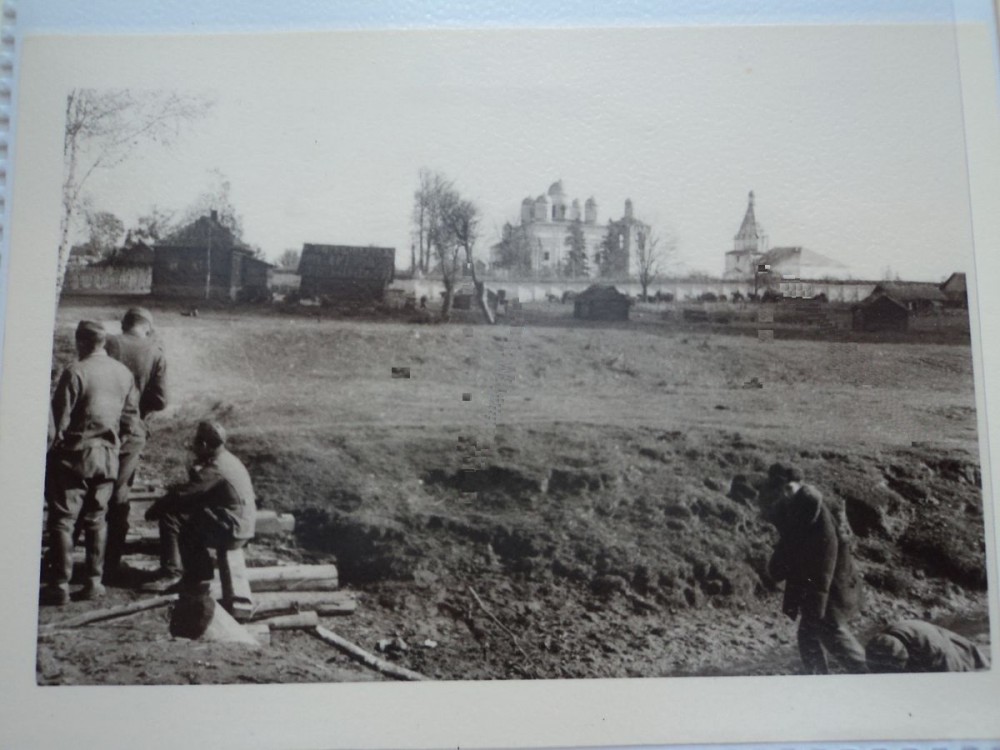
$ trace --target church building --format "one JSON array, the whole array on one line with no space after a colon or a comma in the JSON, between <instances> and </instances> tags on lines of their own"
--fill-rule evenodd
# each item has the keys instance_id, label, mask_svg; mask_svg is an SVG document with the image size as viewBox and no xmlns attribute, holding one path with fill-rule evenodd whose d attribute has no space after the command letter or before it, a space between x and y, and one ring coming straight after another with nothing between
<instances>
[{"instance_id":1,"label":"church building","mask_svg":"<svg viewBox=\"0 0 1000 750\"><path fill-rule=\"evenodd\" d=\"M738 232L734 238L734 248L726 253L724 278L728 280L749 280L754 278L755 273L767 274L759 280L767 285L774 285L784 281L837 279L847 278L849 269L840 262L800 246L769 248L768 237L762 225L758 223L755 214L755 193L750 190L747 208Z\"/></svg>"},{"instance_id":2,"label":"church building","mask_svg":"<svg viewBox=\"0 0 1000 750\"><path fill-rule=\"evenodd\" d=\"M580 200L576 198L568 202L562 182L558 180L551 185L546 193L535 198L525 197L521 204L520 225L531 249L531 269L536 270L549 270L557 273L563 266L570 248L567 244L571 223L578 222L591 266L605 236L606 227L597 223L597 203L593 196L587 199L581 212Z\"/></svg>"},{"instance_id":3,"label":"church building","mask_svg":"<svg viewBox=\"0 0 1000 750\"><path fill-rule=\"evenodd\" d=\"M568 275L571 232L578 230L587 256L587 277L598 276L603 269L603 276L618 278L634 277L637 273L637 248L649 231L649 227L634 217L631 200L626 200L624 217L604 224L598 223L598 207L594 196L588 197L582 207L579 198L567 199L562 181L558 180L551 185L546 193L535 198L525 197L521 203L520 224L512 229L523 237L530 254L530 272L544 276ZM494 247L493 266L500 268L499 245ZM612 247L604 248L604 241L611 234Z\"/></svg>"}]
</instances>

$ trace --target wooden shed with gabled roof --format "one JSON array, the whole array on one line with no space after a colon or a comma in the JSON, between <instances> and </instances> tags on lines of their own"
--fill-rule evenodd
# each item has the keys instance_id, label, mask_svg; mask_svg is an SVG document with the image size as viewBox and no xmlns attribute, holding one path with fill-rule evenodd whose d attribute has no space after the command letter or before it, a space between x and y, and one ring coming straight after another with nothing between
<instances>
[{"instance_id":1,"label":"wooden shed with gabled roof","mask_svg":"<svg viewBox=\"0 0 1000 750\"><path fill-rule=\"evenodd\" d=\"M579 319L596 320L629 320L630 300L626 295L610 285L598 285L594 284L579 294L574 298L574 317Z\"/></svg>"},{"instance_id":2,"label":"wooden shed with gabled roof","mask_svg":"<svg viewBox=\"0 0 1000 750\"><path fill-rule=\"evenodd\" d=\"M908 330L910 312L906 305L892 297L883 293L874 293L852 308L852 317L853 329L859 331L877 332L882 331L904 331Z\"/></svg>"},{"instance_id":3,"label":"wooden shed with gabled roof","mask_svg":"<svg viewBox=\"0 0 1000 750\"><path fill-rule=\"evenodd\" d=\"M381 300L387 288L394 278L395 249L386 247L304 244L299 263L300 293L303 297L326 297L343 300Z\"/></svg>"},{"instance_id":4,"label":"wooden shed with gabled roof","mask_svg":"<svg viewBox=\"0 0 1000 750\"><path fill-rule=\"evenodd\" d=\"M940 289L946 298L945 305L949 307L968 308L967 283L966 273L962 272L955 272L950 275L948 279L940 285Z\"/></svg>"},{"instance_id":5,"label":"wooden shed with gabled roof","mask_svg":"<svg viewBox=\"0 0 1000 750\"><path fill-rule=\"evenodd\" d=\"M873 296L883 295L890 297L902 305L911 312L924 312L943 305L948 300L937 284L926 282L881 282L876 285L871 294Z\"/></svg>"}]
</instances>

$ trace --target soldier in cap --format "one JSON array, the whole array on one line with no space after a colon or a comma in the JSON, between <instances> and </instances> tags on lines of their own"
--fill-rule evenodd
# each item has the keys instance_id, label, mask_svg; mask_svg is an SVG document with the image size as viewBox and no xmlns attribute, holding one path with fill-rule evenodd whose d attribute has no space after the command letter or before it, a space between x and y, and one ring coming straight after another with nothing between
<instances>
[{"instance_id":1,"label":"soldier in cap","mask_svg":"<svg viewBox=\"0 0 1000 750\"><path fill-rule=\"evenodd\" d=\"M963 672L989 668L988 661L978 646L971 641L947 629L920 620L903 620L890 625L868 642L865 651L870 672Z\"/></svg>"},{"instance_id":2,"label":"soldier in cap","mask_svg":"<svg viewBox=\"0 0 1000 750\"><path fill-rule=\"evenodd\" d=\"M253 537L256 511L254 494L250 477L243 463L225 448L226 434L222 426L215 422L203 421L198 424L192 447L196 462L189 471L189 482L172 490L146 513L147 520L159 519L161 567L156 578L145 585L143 590L160 592L175 588L183 581L184 588L193 589L213 578L213 567L210 549L235 549Z\"/></svg>"},{"instance_id":3,"label":"soldier in cap","mask_svg":"<svg viewBox=\"0 0 1000 750\"><path fill-rule=\"evenodd\" d=\"M110 581L119 575L122 554L129 527L129 495L149 433L147 418L152 413L164 409L167 403L166 390L166 360L160 343L153 335L153 321L151 313L143 307L132 307L122 317L122 335L109 337L106 346L108 353L131 371L139 394L139 419L136 431L123 442L120 452L119 471L107 514L108 536L106 555L105 578Z\"/></svg>"},{"instance_id":4,"label":"soldier in cap","mask_svg":"<svg viewBox=\"0 0 1000 750\"><path fill-rule=\"evenodd\" d=\"M79 517L85 534L87 582L81 593L83 599L94 598L103 594L102 578L106 536L105 512L118 474L118 455L122 438L127 438L136 427L138 419L138 392L131 373L125 366L109 357L105 349L106 333L101 323L82 321L77 327L75 337L78 360L66 367L58 381L51 402L46 481L49 545L45 587L42 592L42 603L60 605L69 601L69 583L73 568L72 554L74 526Z\"/></svg>"},{"instance_id":5,"label":"soldier in cap","mask_svg":"<svg viewBox=\"0 0 1000 750\"><path fill-rule=\"evenodd\" d=\"M851 548L852 541L846 519L815 487L794 480L786 483L768 510L767 519L778 528L779 538L769 564L769 572L774 581L785 581L783 612L792 619L799 618L798 639L800 654L807 674L825 674L829 672L827 653L833 655L848 673L866 672L865 652L847 625L857 613L860 602L860 578L854 565ZM768 474L776 480L785 477L802 477L797 469L776 464Z\"/></svg>"}]
</instances>

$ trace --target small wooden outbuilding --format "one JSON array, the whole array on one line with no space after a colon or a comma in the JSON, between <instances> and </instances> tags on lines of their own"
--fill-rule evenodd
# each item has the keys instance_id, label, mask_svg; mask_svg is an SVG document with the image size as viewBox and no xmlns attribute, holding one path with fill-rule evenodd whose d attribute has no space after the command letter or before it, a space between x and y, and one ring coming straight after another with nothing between
<instances>
[{"instance_id":1,"label":"small wooden outbuilding","mask_svg":"<svg viewBox=\"0 0 1000 750\"><path fill-rule=\"evenodd\" d=\"M874 293L853 308L853 330L870 332L889 331L904 331L908 329L910 312L905 304L884 293Z\"/></svg>"},{"instance_id":2,"label":"small wooden outbuilding","mask_svg":"<svg viewBox=\"0 0 1000 750\"><path fill-rule=\"evenodd\" d=\"M592 285L575 297L574 301L574 317L579 319L598 320L629 320L630 301L628 297L613 286L607 285Z\"/></svg>"}]
</instances>

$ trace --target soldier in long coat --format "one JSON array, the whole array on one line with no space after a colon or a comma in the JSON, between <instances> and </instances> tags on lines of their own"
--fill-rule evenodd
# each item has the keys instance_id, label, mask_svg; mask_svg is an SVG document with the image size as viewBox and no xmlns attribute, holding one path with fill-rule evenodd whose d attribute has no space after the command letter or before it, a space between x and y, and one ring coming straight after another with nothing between
<instances>
[{"instance_id":1,"label":"soldier in long coat","mask_svg":"<svg viewBox=\"0 0 1000 750\"><path fill-rule=\"evenodd\" d=\"M133 375L139 394L139 419L133 433L124 440L120 449L119 470L107 515L108 537L106 553L105 578L109 581L119 575L121 559L129 527L129 495L149 433L147 419L151 413L164 409L167 404L166 387L166 360L160 343L153 335L152 315L145 308L130 308L122 319L122 335L110 337L106 345L109 354L128 368Z\"/></svg>"},{"instance_id":2,"label":"soldier in long coat","mask_svg":"<svg viewBox=\"0 0 1000 750\"><path fill-rule=\"evenodd\" d=\"M807 674L829 674L827 654L833 655L847 672L858 673L867 671L864 650L849 628L848 623L857 613L860 601L860 579L853 562L850 534L845 521L823 498L822 494L812 485L789 482L782 497L771 509L770 518L779 531L779 539L769 564L769 573L775 581L785 581L783 611L791 619L799 618L798 640L801 657Z\"/></svg>"},{"instance_id":3,"label":"soldier in long coat","mask_svg":"<svg viewBox=\"0 0 1000 750\"><path fill-rule=\"evenodd\" d=\"M105 350L106 333L100 323L83 320L76 329L77 361L66 367L59 379L51 400L46 480L47 523L49 542L45 587L42 592L43 604L61 605L69 601L69 583L73 570L72 550L74 526L79 518L85 534L87 581L81 593L82 598L94 598L105 593L101 582L106 539L105 513L118 474L121 437L130 435L138 419L138 394L132 375L126 367L108 356Z\"/></svg>"}]
</instances>

